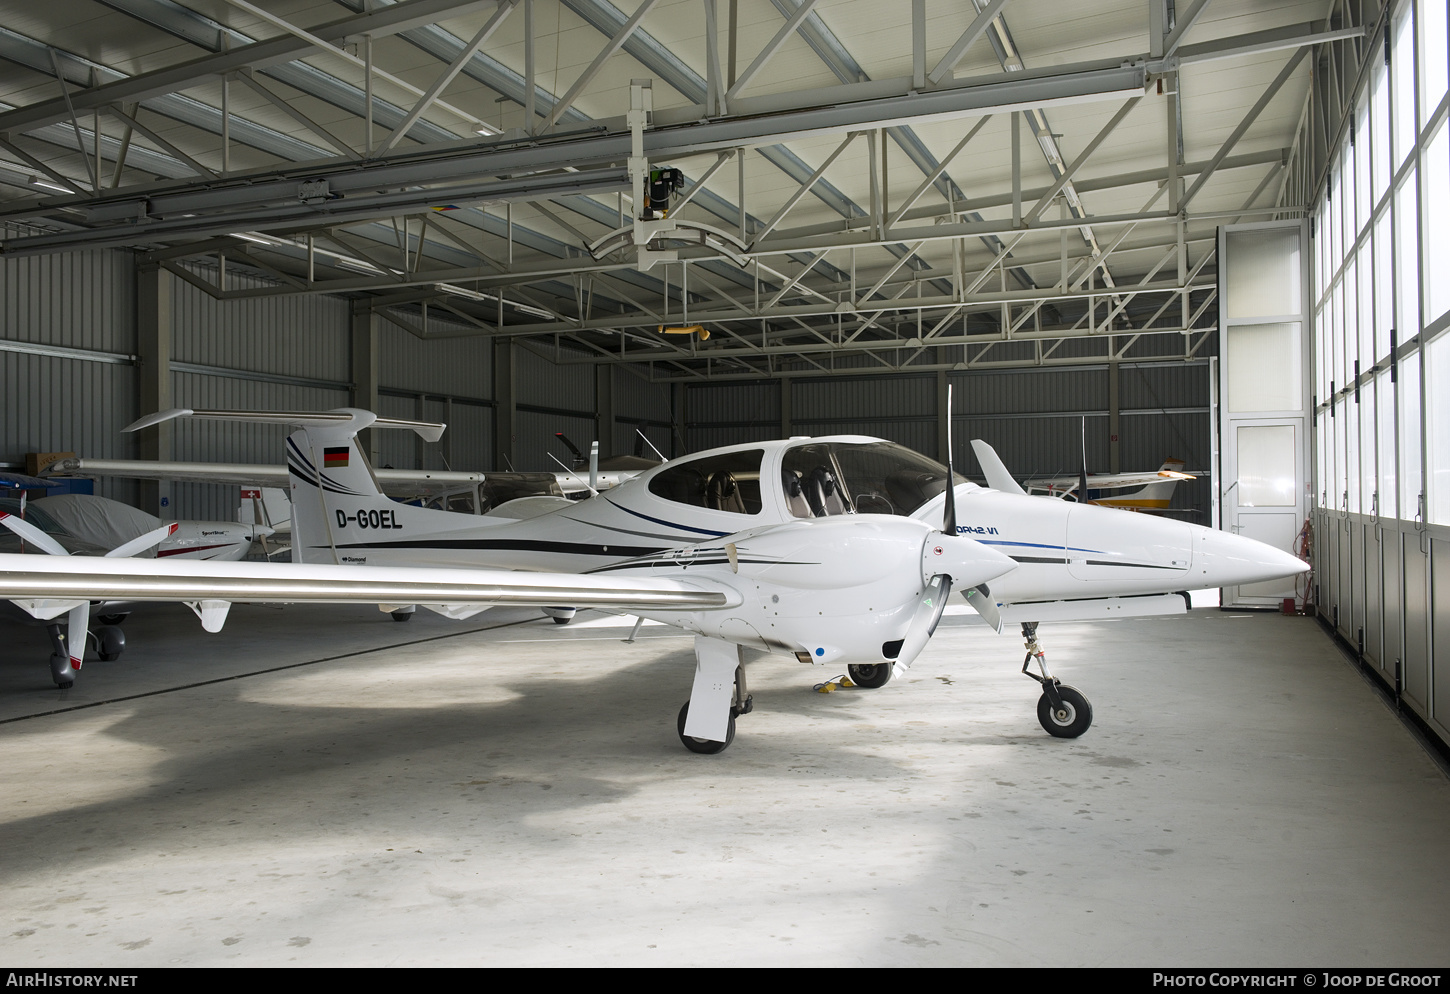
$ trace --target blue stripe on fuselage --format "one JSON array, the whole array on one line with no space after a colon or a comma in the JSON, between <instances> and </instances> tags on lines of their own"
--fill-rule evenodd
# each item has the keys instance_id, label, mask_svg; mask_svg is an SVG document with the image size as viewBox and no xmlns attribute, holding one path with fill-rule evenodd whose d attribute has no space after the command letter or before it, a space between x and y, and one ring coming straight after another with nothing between
<instances>
[{"instance_id":1,"label":"blue stripe on fuselage","mask_svg":"<svg viewBox=\"0 0 1450 994\"><path fill-rule=\"evenodd\" d=\"M658 524L690 532L716 537L722 537L733 533L729 532L691 527L660 519L638 512L618 504L606 497L606 501L616 508L643 519Z\"/></svg>"}]
</instances>

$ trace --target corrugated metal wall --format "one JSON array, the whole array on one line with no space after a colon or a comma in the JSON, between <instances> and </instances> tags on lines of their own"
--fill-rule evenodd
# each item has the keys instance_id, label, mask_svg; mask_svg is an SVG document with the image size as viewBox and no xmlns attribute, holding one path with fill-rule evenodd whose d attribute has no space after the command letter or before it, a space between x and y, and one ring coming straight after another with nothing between
<instances>
[{"instance_id":1,"label":"corrugated metal wall","mask_svg":"<svg viewBox=\"0 0 1450 994\"><path fill-rule=\"evenodd\" d=\"M76 252L41 257L0 259L0 463L23 466L26 452L72 451L97 457L126 458L136 455L136 440L118 430L135 418L135 286L132 256L116 252ZM130 482L98 483L97 493L123 500L134 500L138 489ZM6 235L21 233L14 225L5 225Z\"/></svg>"}]
</instances>

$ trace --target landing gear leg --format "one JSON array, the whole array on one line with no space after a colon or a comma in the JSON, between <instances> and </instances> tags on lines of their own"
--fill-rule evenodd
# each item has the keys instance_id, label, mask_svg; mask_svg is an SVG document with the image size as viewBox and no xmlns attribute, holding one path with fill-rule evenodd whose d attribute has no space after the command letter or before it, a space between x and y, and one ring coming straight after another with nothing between
<instances>
[{"instance_id":1,"label":"landing gear leg","mask_svg":"<svg viewBox=\"0 0 1450 994\"><path fill-rule=\"evenodd\" d=\"M1022 629L1026 650L1022 672L1039 683L1044 690L1037 707L1040 724L1051 736L1076 739L1090 727L1092 720L1092 708L1086 697L1074 688L1063 684L1050 674L1045 659L1045 655L1036 638L1037 622L1023 622ZM1035 658L1041 672L1040 676L1027 669Z\"/></svg>"},{"instance_id":2,"label":"landing gear leg","mask_svg":"<svg viewBox=\"0 0 1450 994\"><path fill-rule=\"evenodd\" d=\"M753 711L753 701L748 692L739 646L723 640L696 636L697 669L690 699L681 709L677 721L677 731L682 742L690 751L705 754L714 754L724 751L734 740L736 718Z\"/></svg>"},{"instance_id":3,"label":"landing gear leg","mask_svg":"<svg viewBox=\"0 0 1450 994\"><path fill-rule=\"evenodd\" d=\"M77 675L72 663L65 635L57 622L46 626L52 645L52 653L49 660L52 678L58 688L63 690L72 688ZM83 640L81 649L85 649Z\"/></svg>"}]
</instances>

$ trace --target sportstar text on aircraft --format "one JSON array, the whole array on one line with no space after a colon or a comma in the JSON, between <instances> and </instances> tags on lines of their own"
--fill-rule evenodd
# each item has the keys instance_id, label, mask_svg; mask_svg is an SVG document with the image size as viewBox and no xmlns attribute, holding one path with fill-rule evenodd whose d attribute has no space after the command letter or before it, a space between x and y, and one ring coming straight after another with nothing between
<instances>
[{"instance_id":1,"label":"sportstar text on aircraft","mask_svg":"<svg viewBox=\"0 0 1450 994\"><path fill-rule=\"evenodd\" d=\"M677 718L680 738L694 752L719 752L733 739L736 718L752 709L741 661L742 646L791 654L803 662L847 667L858 685L879 688L923 650L954 587L999 631L1005 621L1022 621L1043 690L1038 717L1050 734L1081 735L1092 719L1085 697L1051 677L1035 638L1036 621L1182 612L1187 600L1174 591L1248 583L1303 572L1306 564L1263 543L1185 523L985 489L963 482L947 491L948 468L893 443L858 435L748 443L674 459L596 497L544 508L528 497L530 517L511 517L508 503L482 517L400 505L383 496L354 438L367 427L407 428L436 441L443 425L379 418L367 411L342 409L321 414L176 410L143 419L133 429L181 416L291 424L299 428L286 442L294 511L294 564L76 560L59 565L48 557L0 556L0 597L26 602L103 597L192 601L208 630L219 630L231 600L373 602L388 610L417 603L456 618L499 604L598 607L635 613L695 633L696 667L691 696ZM397 528L358 527L359 510L387 512Z\"/></svg>"}]
</instances>

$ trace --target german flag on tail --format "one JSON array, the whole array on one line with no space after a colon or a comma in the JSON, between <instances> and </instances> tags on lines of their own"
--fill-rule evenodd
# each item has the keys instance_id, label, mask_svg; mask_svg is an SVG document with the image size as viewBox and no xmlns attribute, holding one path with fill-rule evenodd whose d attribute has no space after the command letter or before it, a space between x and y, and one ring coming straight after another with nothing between
<instances>
[{"instance_id":1,"label":"german flag on tail","mask_svg":"<svg viewBox=\"0 0 1450 994\"><path fill-rule=\"evenodd\" d=\"M338 447L324 447L323 468L346 468L349 464L350 447L346 446Z\"/></svg>"}]
</instances>

